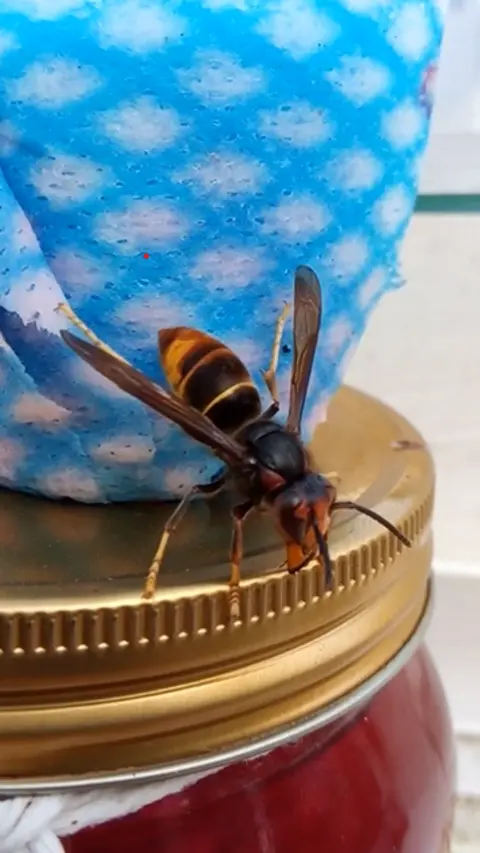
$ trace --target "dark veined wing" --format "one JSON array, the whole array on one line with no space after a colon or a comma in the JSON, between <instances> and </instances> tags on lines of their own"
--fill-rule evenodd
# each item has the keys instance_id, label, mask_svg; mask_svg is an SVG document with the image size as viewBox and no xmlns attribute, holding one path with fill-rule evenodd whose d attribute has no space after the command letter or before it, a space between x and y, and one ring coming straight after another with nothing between
<instances>
[{"instance_id":1,"label":"dark veined wing","mask_svg":"<svg viewBox=\"0 0 480 853\"><path fill-rule=\"evenodd\" d=\"M208 447L228 465L238 464L245 460L245 450L240 444L217 428L208 418L155 384L140 372L124 361L63 329L60 334L69 347L93 368L121 389L177 424L190 436Z\"/></svg>"},{"instance_id":2,"label":"dark veined wing","mask_svg":"<svg viewBox=\"0 0 480 853\"><path fill-rule=\"evenodd\" d=\"M287 428L290 432L299 433L301 420L310 379L313 361L321 322L322 306L320 283L315 273L308 266L299 266L295 273L294 296L294 311L293 324L294 348L290 395L289 411L287 421Z\"/></svg>"}]
</instances>

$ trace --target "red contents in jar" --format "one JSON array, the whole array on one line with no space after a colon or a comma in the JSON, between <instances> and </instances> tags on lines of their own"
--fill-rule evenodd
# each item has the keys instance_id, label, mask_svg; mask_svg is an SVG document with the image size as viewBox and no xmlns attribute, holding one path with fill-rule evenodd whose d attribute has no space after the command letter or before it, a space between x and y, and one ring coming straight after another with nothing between
<instances>
[{"instance_id":1,"label":"red contents in jar","mask_svg":"<svg viewBox=\"0 0 480 853\"><path fill-rule=\"evenodd\" d=\"M78 833L64 840L67 853L261 853L428 853L444 853L452 809L454 768L453 735L442 688L426 650L421 650L395 679L354 718L342 720L262 758L232 766L134 814Z\"/></svg>"}]
</instances>

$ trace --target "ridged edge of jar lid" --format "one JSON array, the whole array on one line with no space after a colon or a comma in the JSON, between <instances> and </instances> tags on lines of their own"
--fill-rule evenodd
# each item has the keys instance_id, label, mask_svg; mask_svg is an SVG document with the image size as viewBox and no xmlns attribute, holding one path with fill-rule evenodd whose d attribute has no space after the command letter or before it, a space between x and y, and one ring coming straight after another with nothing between
<instances>
[{"instance_id":1,"label":"ridged edge of jar lid","mask_svg":"<svg viewBox=\"0 0 480 853\"><path fill-rule=\"evenodd\" d=\"M67 776L54 779L26 779L19 781L0 778L0 796L6 796L80 791L94 787L107 788L112 786L156 782L215 771L237 761L245 761L292 742L336 721L346 714L352 714L367 703L402 670L422 644L430 621L433 607L433 583L430 579L429 589L423 613L413 633L395 655L383 667L357 686L350 692L308 717L299 719L287 726L244 744L208 755L194 756L190 759L163 764L140 770L136 769L124 772L104 773L93 776L75 777Z\"/></svg>"}]
</instances>

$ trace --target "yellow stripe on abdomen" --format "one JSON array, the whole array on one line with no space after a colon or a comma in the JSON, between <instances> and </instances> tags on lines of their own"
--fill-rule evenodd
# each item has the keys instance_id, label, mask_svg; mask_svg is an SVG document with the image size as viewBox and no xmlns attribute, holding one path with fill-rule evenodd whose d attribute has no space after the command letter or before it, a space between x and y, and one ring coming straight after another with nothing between
<instances>
[{"instance_id":1,"label":"yellow stripe on abdomen","mask_svg":"<svg viewBox=\"0 0 480 853\"><path fill-rule=\"evenodd\" d=\"M255 387L252 382L243 382L237 383L226 389L218 395L202 409L202 414L207 415L210 410L219 403L227 399L236 393L239 389L246 388L250 388Z\"/></svg>"}]
</instances>

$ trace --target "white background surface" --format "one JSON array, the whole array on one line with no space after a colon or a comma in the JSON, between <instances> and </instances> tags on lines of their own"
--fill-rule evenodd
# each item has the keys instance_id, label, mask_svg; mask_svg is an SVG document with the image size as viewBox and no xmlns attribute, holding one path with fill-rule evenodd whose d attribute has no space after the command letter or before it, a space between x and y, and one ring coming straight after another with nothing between
<instances>
[{"instance_id":1,"label":"white background surface","mask_svg":"<svg viewBox=\"0 0 480 853\"><path fill-rule=\"evenodd\" d=\"M423 170L421 191L428 193L459 193L480 192L480 0L443 0L440 4L444 9L448 7L442 52L436 87L436 99L430 143Z\"/></svg>"}]
</instances>

